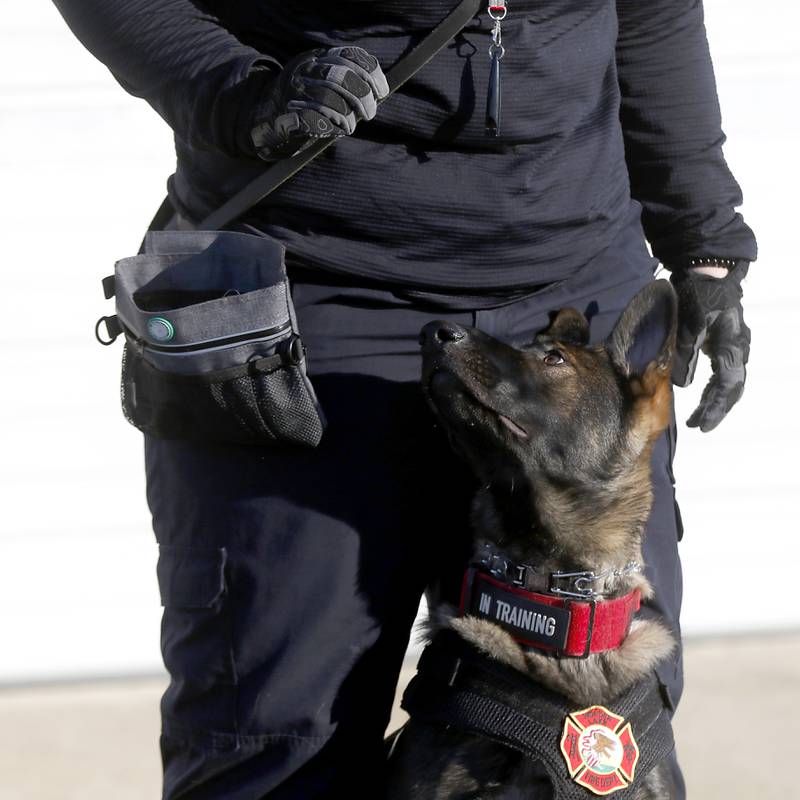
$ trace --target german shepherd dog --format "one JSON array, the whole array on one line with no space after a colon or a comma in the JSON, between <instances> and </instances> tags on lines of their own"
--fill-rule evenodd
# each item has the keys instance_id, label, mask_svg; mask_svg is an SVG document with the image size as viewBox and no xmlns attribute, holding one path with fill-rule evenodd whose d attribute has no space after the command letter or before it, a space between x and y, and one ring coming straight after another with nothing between
<instances>
[{"instance_id":1,"label":"german shepherd dog","mask_svg":"<svg viewBox=\"0 0 800 800\"><path fill-rule=\"evenodd\" d=\"M671 368L677 316L675 295L668 281L658 280L643 288L626 307L608 339L600 346L589 346L589 323L583 314L570 308L557 312L548 329L518 349L477 330L438 320L425 326L421 335L423 358L422 385L427 399L454 448L472 467L480 485L471 508L475 545L501 554L514 565L531 565L532 590L549 593L553 576L592 573L592 588L604 602L639 592L643 599L653 595L642 569L641 539L651 506L650 458L652 446L671 419ZM461 613L450 606L431 609L430 636L455 634L506 669L560 698L575 710L609 704L654 671L655 667L676 645L667 629L654 620L629 619L617 646L577 657L526 647L504 625L485 614ZM388 798L547 798L573 796L558 793L542 765L497 741L415 716L390 741ZM669 770L663 757L639 779L624 784L621 797L651 800L671 797ZM591 742L596 752L607 754L615 745L599 728ZM523 681L513 699L525 704Z\"/></svg>"}]
</instances>

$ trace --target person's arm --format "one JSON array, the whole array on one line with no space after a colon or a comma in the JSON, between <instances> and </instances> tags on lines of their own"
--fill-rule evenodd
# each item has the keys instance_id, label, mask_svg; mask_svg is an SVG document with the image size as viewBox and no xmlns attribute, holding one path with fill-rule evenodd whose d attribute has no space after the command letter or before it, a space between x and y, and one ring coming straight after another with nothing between
<instances>
[{"instance_id":1,"label":"person's arm","mask_svg":"<svg viewBox=\"0 0 800 800\"><path fill-rule=\"evenodd\" d=\"M754 234L734 208L742 203L741 191L725 161L722 151L724 140L714 74L707 43L702 0L617 0L619 27L617 62L622 100L621 115L632 194L643 205L643 227L656 257L669 268L688 266L692 258L707 257L751 261L757 256Z\"/></svg>"},{"instance_id":2,"label":"person's arm","mask_svg":"<svg viewBox=\"0 0 800 800\"><path fill-rule=\"evenodd\" d=\"M149 102L181 139L195 147L220 150L234 156L255 155L250 137L249 112L266 82L280 71L281 66L277 60L243 44L198 2L191 0L54 0L56 6L74 33L89 51L105 65L126 91Z\"/></svg>"}]
</instances>

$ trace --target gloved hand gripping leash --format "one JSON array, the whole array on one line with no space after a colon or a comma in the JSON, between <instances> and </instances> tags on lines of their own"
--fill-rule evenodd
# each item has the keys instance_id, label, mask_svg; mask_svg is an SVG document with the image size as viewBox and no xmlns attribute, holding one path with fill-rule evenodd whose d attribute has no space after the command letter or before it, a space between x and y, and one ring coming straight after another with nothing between
<instances>
[{"instance_id":1,"label":"gloved hand gripping leash","mask_svg":"<svg viewBox=\"0 0 800 800\"><path fill-rule=\"evenodd\" d=\"M494 24L491 34L493 43L489 46L489 54L491 58L491 64L487 95L486 120L486 134L490 136L498 136L499 130L501 99L500 70L500 61L503 57L505 52L502 42L501 22L505 19L507 13L506 0L488 0L488 13Z\"/></svg>"}]
</instances>

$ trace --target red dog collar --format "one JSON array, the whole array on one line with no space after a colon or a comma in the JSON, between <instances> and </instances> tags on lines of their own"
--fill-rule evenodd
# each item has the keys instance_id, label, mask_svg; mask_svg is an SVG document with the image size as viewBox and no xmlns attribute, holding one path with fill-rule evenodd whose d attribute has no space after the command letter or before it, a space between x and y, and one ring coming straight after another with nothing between
<instances>
[{"instance_id":1,"label":"red dog collar","mask_svg":"<svg viewBox=\"0 0 800 800\"><path fill-rule=\"evenodd\" d=\"M524 646L567 656L582 657L619 647L627 636L633 616L640 609L641 591L637 588L625 596L605 601L586 601L571 599L526 590L503 582L473 567L466 570L462 589L459 616L469 615L488 620L510 632L518 643Z\"/></svg>"}]
</instances>

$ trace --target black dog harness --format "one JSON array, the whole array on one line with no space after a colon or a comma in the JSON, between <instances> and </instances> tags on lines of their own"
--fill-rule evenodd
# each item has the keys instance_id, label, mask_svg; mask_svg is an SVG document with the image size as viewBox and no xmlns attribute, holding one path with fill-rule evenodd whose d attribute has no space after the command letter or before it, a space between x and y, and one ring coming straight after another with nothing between
<instances>
[{"instance_id":1,"label":"black dog harness","mask_svg":"<svg viewBox=\"0 0 800 800\"><path fill-rule=\"evenodd\" d=\"M651 674L607 705L578 710L564 697L546 689L516 669L487 656L453 630L440 631L421 655L417 673L403 695L402 706L412 718L442 724L498 743L542 764L551 780L556 800L585 800L593 794L614 794L622 800L630 800L640 780L674 748L667 699L655 674Z\"/></svg>"}]
</instances>

